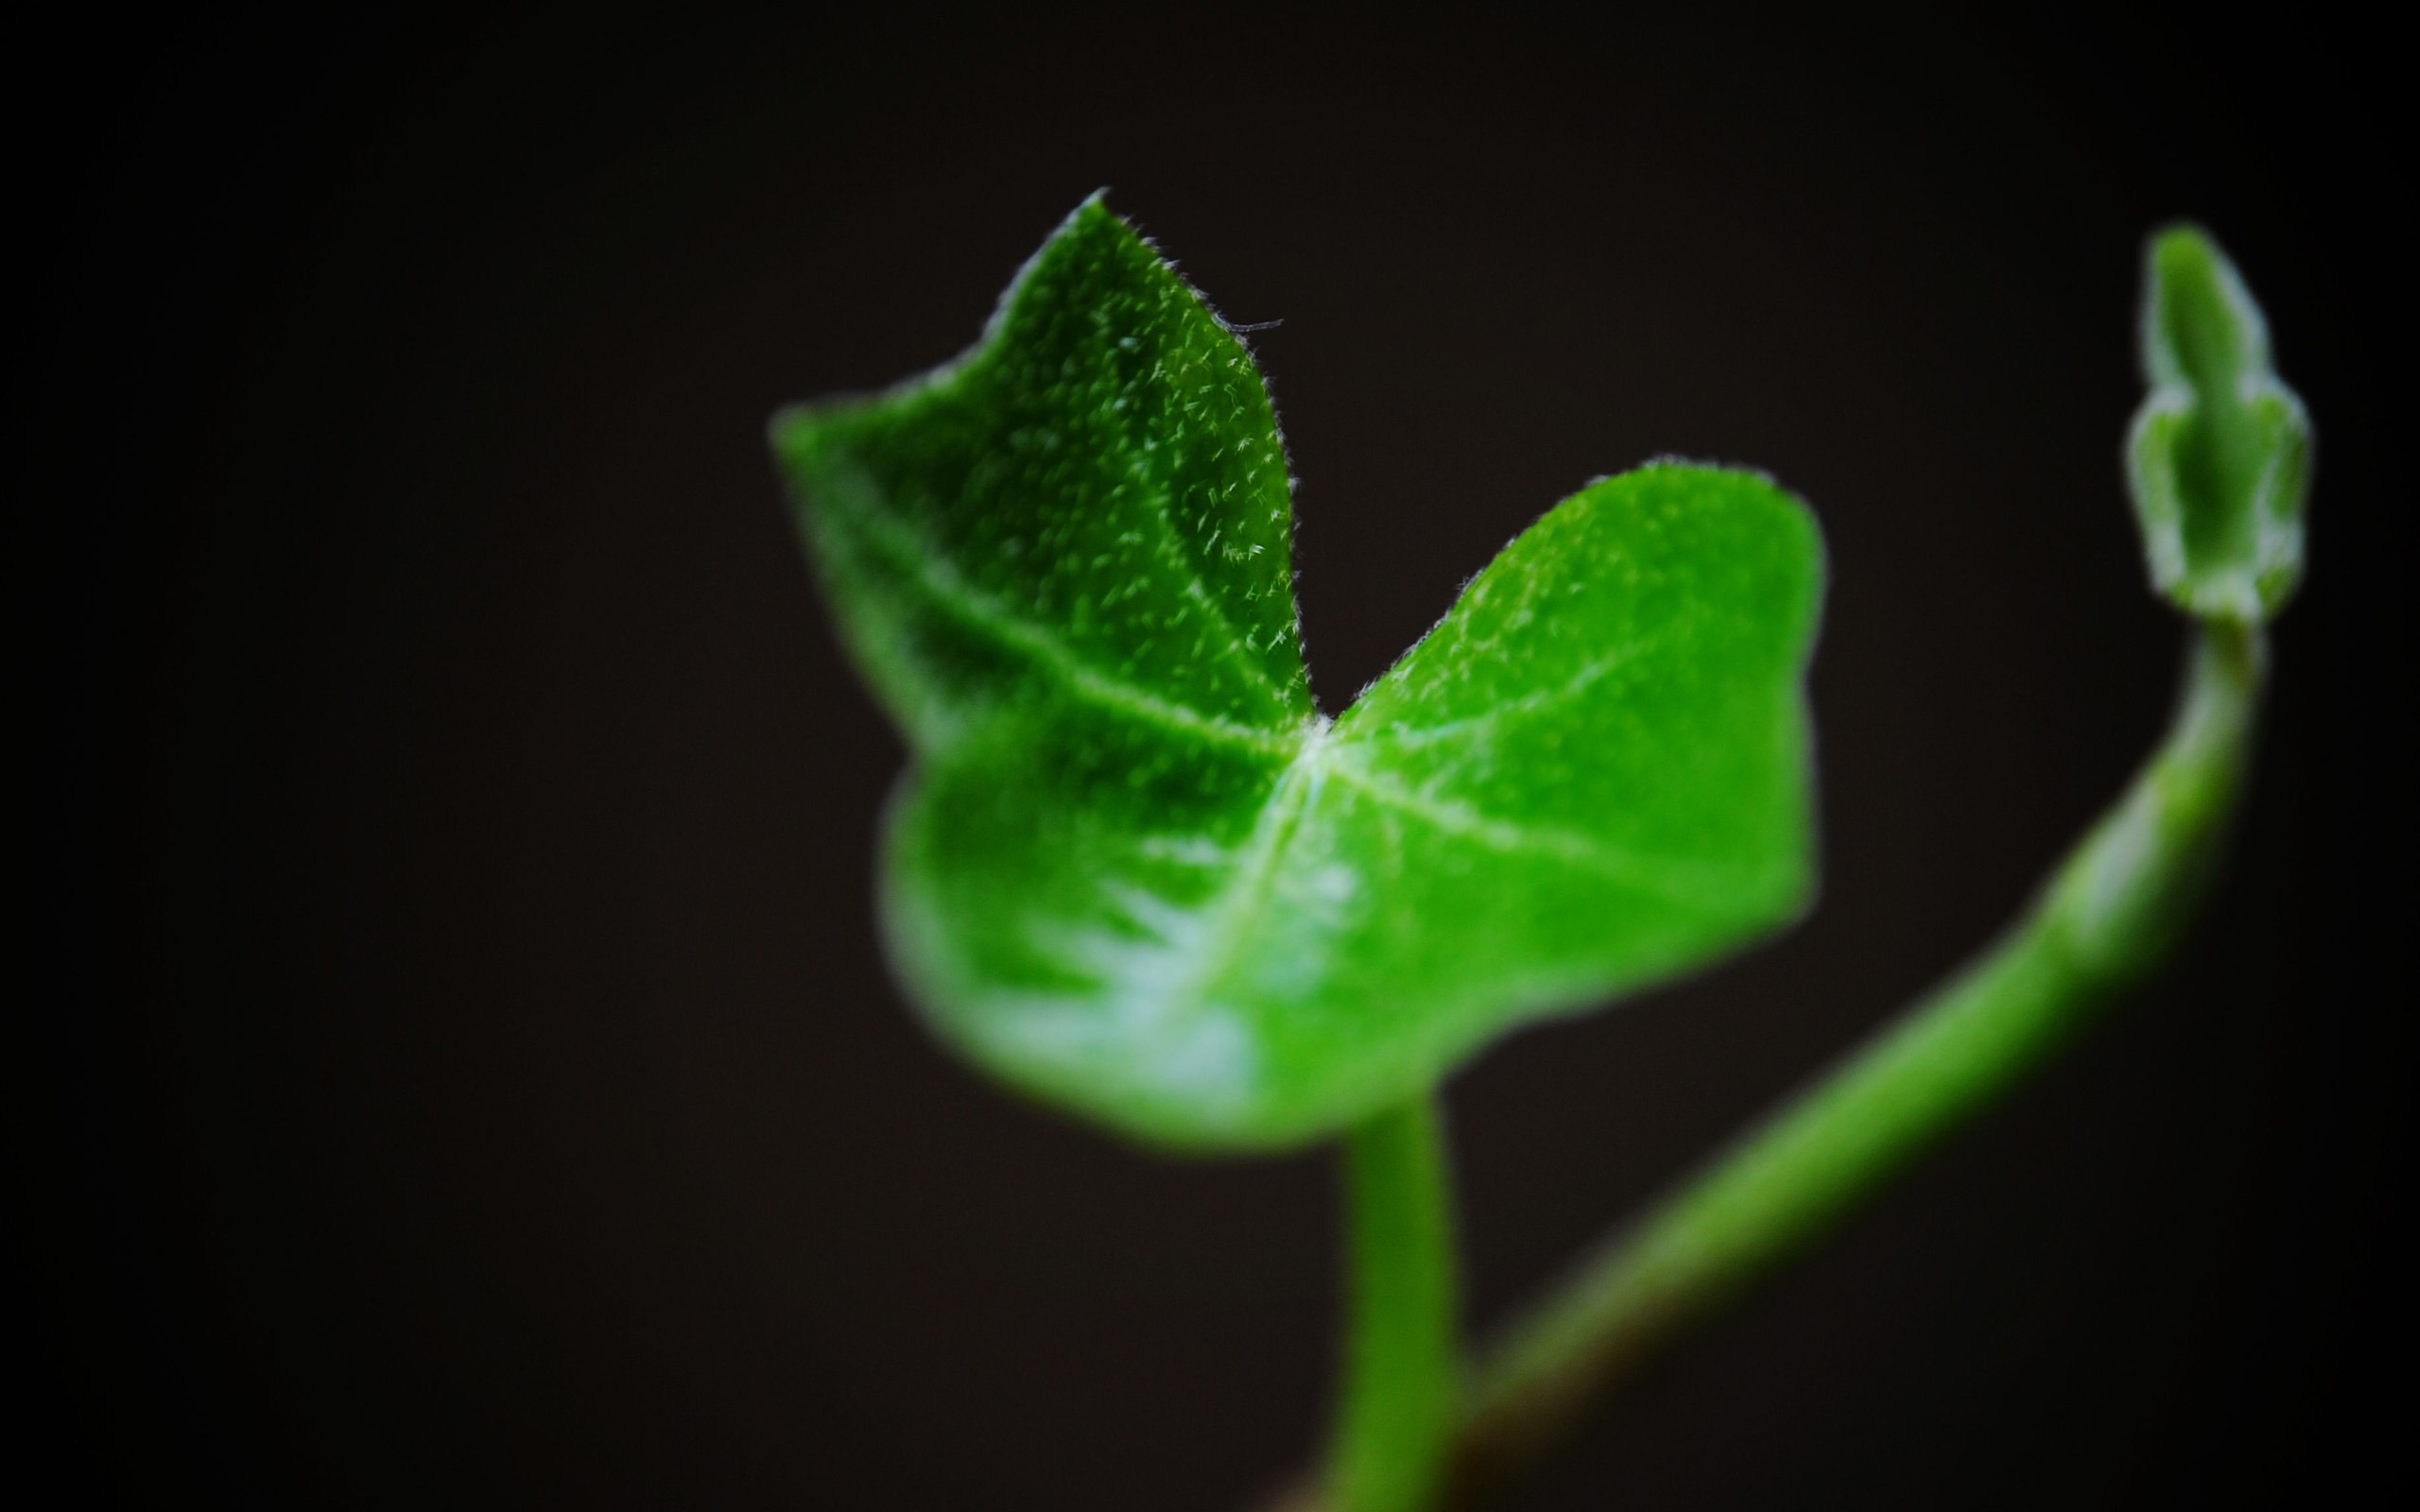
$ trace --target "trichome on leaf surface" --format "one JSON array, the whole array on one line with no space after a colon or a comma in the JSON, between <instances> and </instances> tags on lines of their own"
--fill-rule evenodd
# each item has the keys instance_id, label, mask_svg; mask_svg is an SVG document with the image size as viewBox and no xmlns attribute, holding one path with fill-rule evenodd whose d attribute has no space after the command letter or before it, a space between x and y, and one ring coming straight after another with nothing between
<instances>
[{"instance_id":1,"label":"trichome on leaf surface","mask_svg":"<svg viewBox=\"0 0 2420 1512\"><path fill-rule=\"evenodd\" d=\"M1430 632L1333 719L1312 704L1292 595L1290 480L1269 394L1242 339L1098 196L1080 206L1019 274L976 348L883 394L801 405L775 418L771 440L844 642L908 739L913 761L888 815L879 885L891 962L937 1035L1011 1086L1156 1147L1255 1151L1343 1135L1351 1252L1345 1371L1328 1467L1291 1496L1341 1512L1408 1512L1472 1500L1545 1445L1579 1405L1830 1218L2036 1058L2082 1011L2151 962L2188 906L2238 787L2263 659L2257 626L2281 607L2299 571L2308 424L2272 371L2257 306L2206 237L2180 228L2152 244L2143 334L2152 389L2126 450L2154 584L2203 625L2175 730L2142 775L1998 947L1741 1141L1467 1366L1458 1340L1450 1199L1433 1089L1491 1039L1528 1021L1587 1007L1726 954L1796 917L1812 894L1810 755L1802 684L1823 593L1822 546L1809 510L1761 473L1665 460L1587 484L1505 547Z\"/></svg>"},{"instance_id":2,"label":"trichome on leaf surface","mask_svg":"<svg viewBox=\"0 0 2420 1512\"><path fill-rule=\"evenodd\" d=\"M1323 1136L1422 1091L1494 1033L1697 963L1793 915L1808 891L1806 739L1799 687L1821 590L1815 530L1804 507L1754 474L1667 463L1595 483L1550 512L1476 578L1442 623L1334 721L1314 710L1296 629L1288 472L1269 398L1245 346L1147 245L1095 199L1080 209L1017 279L984 342L963 359L883 397L792 411L775 439L851 645L910 739L917 765L890 818L883 888L894 958L944 1036L1008 1080L1149 1141L1194 1146L1276 1146Z\"/></svg>"}]
</instances>

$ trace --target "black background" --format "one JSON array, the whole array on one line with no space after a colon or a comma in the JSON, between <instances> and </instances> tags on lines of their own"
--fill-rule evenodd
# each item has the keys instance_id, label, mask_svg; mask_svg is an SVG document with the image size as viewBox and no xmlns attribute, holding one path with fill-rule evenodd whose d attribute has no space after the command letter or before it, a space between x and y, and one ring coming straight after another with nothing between
<instances>
[{"instance_id":1,"label":"black background","mask_svg":"<svg viewBox=\"0 0 2420 1512\"><path fill-rule=\"evenodd\" d=\"M12 1108L30 1457L65 1473L55 1504L1233 1507L1314 1447L1333 1346L1332 1175L1323 1157L1187 1165L1140 1156L994 1092L923 1040L881 971L868 918L872 825L901 750L838 656L778 505L760 426L780 402L886 382L955 352L1047 229L1100 184L1256 342L1300 475L1298 564L1315 686L1331 711L1389 664L1504 541L1583 479L1666 452L1764 466L1816 506L1834 573L1817 671L1826 892L1808 923L1708 977L1500 1045L1453 1083L1474 1317L1497 1318L1592 1234L1986 939L2157 735L2181 635L2146 592L2118 482L2139 238L2179 213L2211 224L2258 290L2322 436L2311 578L2276 637L2277 696L2235 868L2175 970L1586 1433L1516 1504L1532 1508L2323 1504L2405 1432L2364 1367L2401 1349L2380 1235L2402 1196L2402 1003L2374 983L2408 833L2374 799L2405 765L2390 588L2385 221L2408 190L2377 37L2036 10L1920 26L1746 13L1290 19L1219 9L977 16L894 5L864 17L446 20L100 22L23 46L15 199L42 271L20 284L16 599L37 882Z\"/></svg>"}]
</instances>

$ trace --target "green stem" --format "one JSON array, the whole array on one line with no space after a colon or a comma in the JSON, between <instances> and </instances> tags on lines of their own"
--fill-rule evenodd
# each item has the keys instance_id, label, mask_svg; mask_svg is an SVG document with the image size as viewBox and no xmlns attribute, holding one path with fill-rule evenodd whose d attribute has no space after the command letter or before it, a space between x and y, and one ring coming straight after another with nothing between
<instances>
[{"instance_id":1,"label":"green stem","mask_svg":"<svg viewBox=\"0 0 2420 1512\"><path fill-rule=\"evenodd\" d=\"M1425 1094L1369 1118L1347 1134L1344 1152L1349 1252L1349 1319L1340 1415L1328 1472L1328 1501L1340 1512L1426 1512L1436 1497L1461 1400L1455 1268L1447 1172L1440 1120L1432 1095Z\"/></svg>"},{"instance_id":2,"label":"green stem","mask_svg":"<svg viewBox=\"0 0 2420 1512\"><path fill-rule=\"evenodd\" d=\"M2024 1074L2112 993L2156 963L2191 911L2243 780L2265 655L2257 630L2217 622L2203 628L2189 656L2183 698L2166 739L2130 788L2062 866L2029 912L1993 950L1912 1007L1741 1139L1591 1260L1502 1339L1478 1366L1464 1404L1454 1482L1464 1499L1495 1482L1547 1444L1587 1402L1768 1268L1807 1246L1855 1203Z\"/></svg>"}]
</instances>

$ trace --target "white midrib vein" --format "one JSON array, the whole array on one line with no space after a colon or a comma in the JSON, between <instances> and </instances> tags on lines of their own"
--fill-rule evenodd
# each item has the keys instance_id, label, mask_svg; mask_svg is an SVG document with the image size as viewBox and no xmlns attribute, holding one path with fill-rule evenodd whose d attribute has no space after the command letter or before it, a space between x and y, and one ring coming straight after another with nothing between
<instances>
[{"instance_id":1,"label":"white midrib vein","mask_svg":"<svg viewBox=\"0 0 2420 1512\"><path fill-rule=\"evenodd\" d=\"M850 509L851 523L863 531L879 551L937 606L1001 644L1023 653L1077 696L1097 706L1207 741L1276 756L1292 758L1302 740L1298 732L1254 727L1189 708L1101 669L1074 651L1053 631L1011 610L967 582L908 527L875 508ZM1276 692L1262 672L1262 684Z\"/></svg>"},{"instance_id":2,"label":"white midrib vein","mask_svg":"<svg viewBox=\"0 0 2420 1512\"><path fill-rule=\"evenodd\" d=\"M1194 737L1286 760L1218 903L1218 919L1202 937L1202 960L1187 976L1187 995L1196 995L1222 971L1245 933L1244 924L1274 878L1284 850L1327 779L1334 779L1372 801L1499 852L1546 856L1682 903L1704 903L1737 881L1737 870L1683 859L1638 856L1570 832L1497 819L1461 802L1416 793L1349 760L1329 721L1317 717L1290 731L1265 730L1198 712L1100 671L1044 627L1014 614L959 578L904 525L874 511L853 512L882 550L930 600L963 623L1027 655L1070 693L1098 708Z\"/></svg>"},{"instance_id":3,"label":"white midrib vein","mask_svg":"<svg viewBox=\"0 0 2420 1512\"><path fill-rule=\"evenodd\" d=\"M1614 672L1628 670L1664 650L1669 643L1659 637L1647 637L1624 645L1610 647L1585 663L1561 683L1500 702L1477 714L1399 730L1383 724L1355 730L1349 735L1354 744L1383 747L1414 747L1482 732L1507 720L1532 714L1581 695ZM1386 686L1392 676L1374 686L1373 692Z\"/></svg>"},{"instance_id":4,"label":"white midrib vein","mask_svg":"<svg viewBox=\"0 0 2420 1512\"><path fill-rule=\"evenodd\" d=\"M1333 725L1323 720L1308 730L1295 757L1277 778L1214 906L1216 913L1195 947L1197 954L1175 990L1187 1005L1201 1005L1253 935L1252 924L1280 873L1287 850L1331 780L1379 804L1422 820L1435 828L1500 851L1547 855L1677 903L1720 909L1720 898L1736 894L1739 869L1634 856L1567 832L1507 823L1456 802L1423 797L1355 765L1343 753Z\"/></svg>"}]
</instances>

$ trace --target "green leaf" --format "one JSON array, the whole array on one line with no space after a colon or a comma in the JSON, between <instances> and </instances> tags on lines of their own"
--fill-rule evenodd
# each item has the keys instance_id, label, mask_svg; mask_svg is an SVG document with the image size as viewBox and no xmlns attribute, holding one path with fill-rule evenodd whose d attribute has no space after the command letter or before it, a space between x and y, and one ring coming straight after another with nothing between
<instances>
[{"instance_id":1,"label":"green leaf","mask_svg":"<svg viewBox=\"0 0 2420 1512\"><path fill-rule=\"evenodd\" d=\"M2301 402L2272 369L2265 318L2233 266L2204 232L2188 225L2158 232L2147 249L2142 323L2143 365L2152 389L2136 415L2127 447L2129 479L2155 588L2195 616L2258 625L2281 610L2299 580L2304 556L2303 512L2308 486L2311 429Z\"/></svg>"},{"instance_id":2,"label":"green leaf","mask_svg":"<svg viewBox=\"0 0 2420 1512\"><path fill-rule=\"evenodd\" d=\"M1810 893L1807 739L1799 686L1821 598L1820 541L1805 508L1760 475L1665 462L1592 484L1547 514L1474 579L1443 622L1334 723L1312 708L1291 594L1289 480L1267 392L1243 344L1136 234L1094 199L1078 210L1019 275L980 344L954 363L883 395L787 410L773 424L774 447L845 640L909 738L914 763L889 814L881 884L889 948L914 999L942 1038L1011 1083L1157 1144L1273 1147L1317 1137L1424 1089L1492 1037L1536 1016L1581 1007L1702 963L1794 916Z\"/></svg>"}]
</instances>

